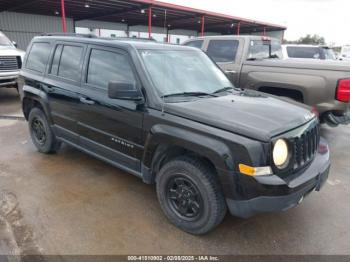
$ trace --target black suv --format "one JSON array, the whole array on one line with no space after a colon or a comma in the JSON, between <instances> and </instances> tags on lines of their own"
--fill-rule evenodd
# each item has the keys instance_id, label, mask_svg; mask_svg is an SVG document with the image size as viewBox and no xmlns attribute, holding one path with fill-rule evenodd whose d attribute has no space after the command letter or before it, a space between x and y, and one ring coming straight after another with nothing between
<instances>
[{"instance_id":1,"label":"black suv","mask_svg":"<svg viewBox=\"0 0 350 262\"><path fill-rule=\"evenodd\" d=\"M227 208L235 216L248 217L261 212L284 210L297 205L310 192L319 190L327 178L330 164L327 143L320 138L318 119L310 110L258 92L236 89L217 66L200 50L189 47L167 45L141 41L104 39L73 36L43 36L34 38L28 49L19 81L24 114L29 123L30 133L34 144L41 153L57 152L62 141L139 177L146 183L155 183L160 206L170 221L183 230L193 234L203 234L217 226L225 216Z\"/></svg>"}]
</instances>

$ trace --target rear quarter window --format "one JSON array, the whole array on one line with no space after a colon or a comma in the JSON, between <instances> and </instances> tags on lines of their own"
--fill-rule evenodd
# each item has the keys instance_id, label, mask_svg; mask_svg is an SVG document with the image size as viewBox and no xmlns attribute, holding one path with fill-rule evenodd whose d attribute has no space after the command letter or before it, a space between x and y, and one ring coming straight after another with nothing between
<instances>
[{"instance_id":1,"label":"rear quarter window","mask_svg":"<svg viewBox=\"0 0 350 262\"><path fill-rule=\"evenodd\" d=\"M37 72L42 73L45 71L46 65L48 61L49 56L51 47L49 43L40 42L36 42L35 44L34 42L30 50L26 63L26 68Z\"/></svg>"}]
</instances>

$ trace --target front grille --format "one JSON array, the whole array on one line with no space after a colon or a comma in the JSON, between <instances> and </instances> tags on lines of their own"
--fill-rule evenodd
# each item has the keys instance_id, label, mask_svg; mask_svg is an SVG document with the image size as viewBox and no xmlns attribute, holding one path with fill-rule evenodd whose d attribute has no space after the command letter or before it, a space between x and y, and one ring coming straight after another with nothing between
<instances>
[{"instance_id":1,"label":"front grille","mask_svg":"<svg viewBox=\"0 0 350 262\"><path fill-rule=\"evenodd\" d=\"M317 151L319 142L320 140L320 134L319 125L316 125L307 130L299 136L294 138L294 169L298 169L304 166L310 162L314 157Z\"/></svg>"},{"instance_id":2,"label":"front grille","mask_svg":"<svg viewBox=\"0 0 350 262\"><path fill-rule=\"evenodd\" d=\"M18 70L20 68L19 61L19 60L17 56L0 56L0 71L5 71Z\"/></svg>"}]
</instances>

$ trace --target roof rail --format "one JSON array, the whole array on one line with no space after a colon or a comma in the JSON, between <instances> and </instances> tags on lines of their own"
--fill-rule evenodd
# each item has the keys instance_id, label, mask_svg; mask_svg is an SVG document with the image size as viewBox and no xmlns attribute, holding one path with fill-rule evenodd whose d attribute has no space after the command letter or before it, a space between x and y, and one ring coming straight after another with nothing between
<instances>
[{"instance_id":1,"label":"roof rail","mask_svg":"<svg viewBox=\"0 0 350 262\"><path fill-rule=\"evenodd\" d=\"M98 37L92 34L87 34L71 33L43 33L45 34L41 34L41 36L60 36L75 37L79 37L92 38L96 38Z\"/></svg>"},{"instance_id":2,"label":"roof rail","mask_svg":"<svg viewBox=\"0 0 350 262\"><path fill-rule=\"evenodd\" d=\"M40 35L43 36L57 36L76 37L93 38L97 38L105 40L127 40L142 41L146 41L155 42L157 41L153 38L149 38L131 37L100 37L93 34L89 34L73 33L44 33Z\"/></svg>"},{"instance_id":3,"label":"roof rail","mask_svg":"<svg viewBox=\"0 0 350 262\"><path fill-rule=\"evenodd\" d=\"M155 42L157 41L153 38L134 37L99 37L100 39L109 40L122 40L139 41L144 41Z\"/></svg>"}]
</instances>

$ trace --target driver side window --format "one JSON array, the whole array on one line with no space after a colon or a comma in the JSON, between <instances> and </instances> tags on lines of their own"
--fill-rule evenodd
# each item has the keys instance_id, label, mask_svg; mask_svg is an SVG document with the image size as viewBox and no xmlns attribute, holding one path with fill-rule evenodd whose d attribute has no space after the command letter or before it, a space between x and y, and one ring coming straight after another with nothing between
<instances>
[{"instance_id":1,"label":"driver side window","mask_svg":"<svg viewBox=\"0 0 350 262\"><path fill-rule=\"evenodd\" d=\"M126 55L121 54L109 51L96 49L92 49L91 51L88 68L87 79L87 84L106 90L107 90L109 82L113 82L128 83L135 84L136 82L131 66L126 56Z\"/></svg>"}]
</instances>

